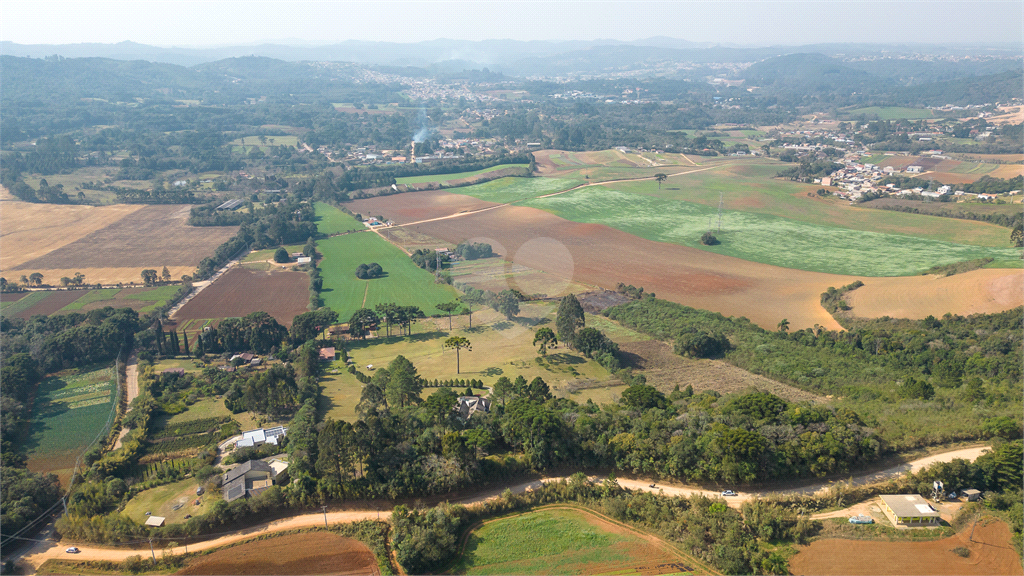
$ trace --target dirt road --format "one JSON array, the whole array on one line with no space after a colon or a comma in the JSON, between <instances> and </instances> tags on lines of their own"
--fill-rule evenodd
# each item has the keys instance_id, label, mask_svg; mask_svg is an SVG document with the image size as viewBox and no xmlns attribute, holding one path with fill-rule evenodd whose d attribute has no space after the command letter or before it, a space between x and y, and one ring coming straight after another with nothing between
<instances>
[{"instance_id":1,"label":"dirt road","mask_svg":"<svg viewBox=\"0 0 1024 576\"><path fill-rule=\"evenodd\" d=\"M19 562L35 571L45 560L52 558L64 559L121 561L130 556L144 554L148 549L109 548L66 541L59 543L44 540L24 552ZM325 521L324 513L315 513L293 516L186 546L190 552L206 550L247 539L260 534L322 525ZM957 458L974 460L986 450L988 446L979 446L935 454L878 472L855 477L854 482L858 484L881 481L911 471L916 471L935 462L947 462ZM700 494L710 497L719 497L719 491L638 479L618 478L619 485L626 489L666 494L670 496L689 496ZM551 477L496 488L453 502L470 506L498 497L507 489L517 494L535 490L546 483L562 480L562 477ZM326 513L326 523L344 523L370 519L389 519L390 510L352 510ZM738 508L742 503L767 494L767 492L741 492L737 495L725 499L731 507ZM777 491L782 494L812 493L827 489L833 482L819 482L800 488ZM73 556L63 551L73 545L81 550ZM177 554L186 552L185 545L173 548L173 553ZM849 513L849 509L830 513L839 516ZM591 476L591 481L600 482L605 478L601 476Z\"/></svg>"},{"instance_id":2,"label":"dirt road","mask_svg":"<svg viewBox=\"0 0 1024 576\"><path fill-rule=\"evenodd\" d=\"M137 351L133 351L130 356L126 365L126 394L127 406L130 406L132 401L139 395L138 380L138 364ZM131 429L122 427L118 437L112 449L116 450L120 448L123 440Z\"/></svg>"}]
</instances>

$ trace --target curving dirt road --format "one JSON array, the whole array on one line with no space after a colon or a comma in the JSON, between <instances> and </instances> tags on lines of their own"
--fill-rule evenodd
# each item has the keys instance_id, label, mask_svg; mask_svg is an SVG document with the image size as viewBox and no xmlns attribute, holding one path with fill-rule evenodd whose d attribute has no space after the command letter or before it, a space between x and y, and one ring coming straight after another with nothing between
<instances>
[{"instance_id":1,"label":"curving dirt road","mask_svg":"<svg viewBox=\"0 0 1024 576\"><path fill-rule=\"evenodd\" d=\"M51 558L66 559L121 561L130 556L145 553L146 549L111 548L65 542L42 541L21 554L20 562L34 571L46 560ZM201 551L244 540L259 534L316 526L326 521L323 513L313 513L288 517L187 546L188 551ZM935 462L947 462L959 458L973 461L990 447L976 446L936 454L905 463L879 472L857 476L851 480L858 485L881 481L909 472L915 472ZM689 496L700 494L710 497L719 497L719 491L639 479L618 478L619 485L626 489L660 493L670 496ZM531 492L546 483L562 480L564 477L550 477L493 489L453 502L470 506L498 497L507 489L515 493ZM390 517L390 510L365 510L334 511L326 514L327 523L338 523L380 518L384 520ZM819 482L804 487L775 491L779 494L808 494L828 489L834 482ZM735 496L725 498L730 507L738 508L745 502L768 494L768 492L742 492ZM65 547L75 545L82 551L78 554L71 555L64 553ZM186 546L179 546L172 549L175 554L186 552ZM841 516L849 513L850 509L828 513ZM605 480L600 476L591 476L591 480L598 482Z\"/></svg>"},{"instance_id":2,"label":"curving dirt road","mask_svg":"<svg viewBox=\"0 0 1024 576\"><path fill-rule=\"evenodd\" d=\"M126 394L127 406L130 406L131 402L139 395L138 378L138 364L137 351L133 351L130 356L126 365ZM131 429L122 427L118 437L113 446L113 451L118 449L122 446L122 441Z\"/></svg>"}]
</instances>

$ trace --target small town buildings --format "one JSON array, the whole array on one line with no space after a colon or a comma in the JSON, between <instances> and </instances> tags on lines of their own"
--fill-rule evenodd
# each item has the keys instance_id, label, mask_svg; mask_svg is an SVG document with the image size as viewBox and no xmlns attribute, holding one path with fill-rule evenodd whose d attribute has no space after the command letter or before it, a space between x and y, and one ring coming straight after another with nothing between
<instances>
[{"instance_id":1,"label":"small town buildings","mask_svg":"<svg viewBox=\"0 0 1024 576\"><path fill-rule=\"evenodd\" d=\"M909 173L921 173L922 169L922 167L918 165L912 165L906 167L906 172Z\"/></svg>"},{"instance_id":2,"label":"small town buildings","mask_svg":"<svg viewBox=\"0 0 1024 576\"><path fill-rule=\"evenodd\" d=\"M904 494L900 495L884 495L880 496L883 504L882 508L886 515L895 527L923 526L938 525L940 518L940 513L933 508L924 498L917 494Z\"/></svg>"},{"instance_id":3,"label":"small town buildings","mask_svg":"<svg viewBox=\"0 0 1024 576\"><path fill-rule=\"evenodd\" d=\"M979 500L981 496L981 491L974 489L965 489L961 491L961 495L966 498L968 502L973 502Z\"/></svg>"}]
</instances>

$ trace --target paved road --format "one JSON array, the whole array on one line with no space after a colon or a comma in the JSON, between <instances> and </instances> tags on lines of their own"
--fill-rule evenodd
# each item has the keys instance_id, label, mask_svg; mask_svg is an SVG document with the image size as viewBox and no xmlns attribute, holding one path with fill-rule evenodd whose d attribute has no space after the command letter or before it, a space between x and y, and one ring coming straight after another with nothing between
<instances>
[{"instance_id":1,"label":"paved road","mask_svg":"<svg viewBox=\"0 0 1024 576\"><path fill-rule=\"evenodd\" d=\"M120 561L130 556L141 554L149 550L116 548L108 548L65 541L60 543L45 541L37 544L23 553L19 562L33 571L47 559L53 558ZM321 525L326 520L323 513L296 515L187 546L188 551L201 551L246 539L259 534ZM936 454L879 472L855 477L853 482L860 484L888 479L910 471L916 471L934 462L947 462L957 458L974 460L989 447L980 446ZM665 494L671 496L689 496L699 493L709 497L717 497L721 492L693 487L655 482L655 488L650 488L651 480L619 478L617 483L624 488ZM498 497L507 489L516 494L535 490L545 483L559 481L563 477L551 477L492 489L454 502L470 506ZM390 510L363 510L334 511L326 514L327 523L337 523L379 518L384 520L390 517ZM785 494L811 493L827 489L833 482L819 482L805 487L776 491ZM739 507L745 502L765 494L758 492L742 492L736 496L725 499L731 507ZM82 551L75 555L66 554L64 550L73 544ZM171 550L176 554L186 552L183 545ZM592 475L591 480L599 482L605 478ZM841 515L847 512L841 511L833 513Z\"/></svg>"}]
</instances>

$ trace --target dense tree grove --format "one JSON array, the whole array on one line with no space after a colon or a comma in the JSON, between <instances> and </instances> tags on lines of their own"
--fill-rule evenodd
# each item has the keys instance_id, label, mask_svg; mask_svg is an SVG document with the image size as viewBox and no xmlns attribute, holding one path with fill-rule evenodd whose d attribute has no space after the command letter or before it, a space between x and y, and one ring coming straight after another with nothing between
<instances>
[{"instance_id":1,"label":"dense tree grove","mask_svg":"<svg viewBox=\"0 0 1024 576\"><path fill-rule=\"evenodd\" d=\"M717 339L716 349L728 361L744 369L818 393L841 396L847 406L856 407L893 447L915 446L958 438L985 438L983 424L993 418L1014 415L1021 402L1021 330L1024 309L1019 308L1000 313L965 317L950 315L917 321L884 319L858 321L843 332L812 328L790 332L765 330L742 318L730 318L657 299L643 299L613 307L604 312L612 319L662 339L676 339L677 353L694 355L700 352L690 347L708 339ZM894 405L911 416L900 423L889 416Z\"/></svg>"}]
</instances>

